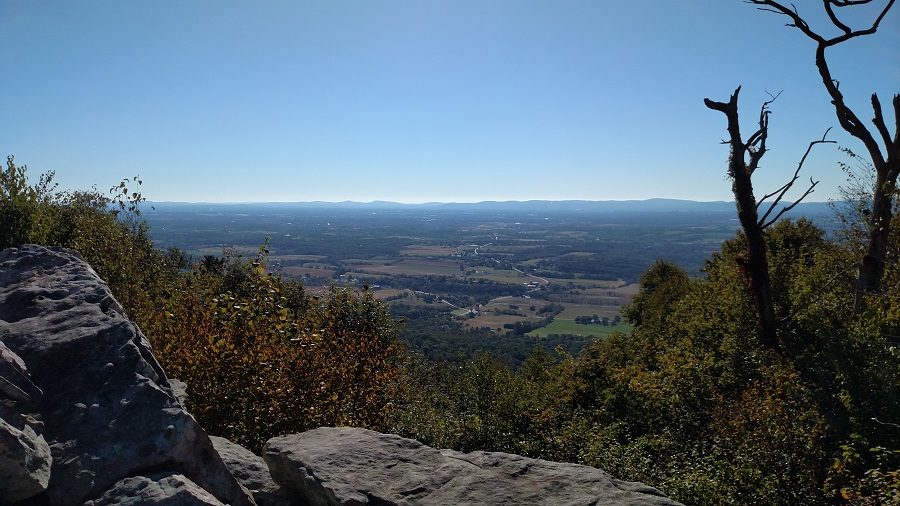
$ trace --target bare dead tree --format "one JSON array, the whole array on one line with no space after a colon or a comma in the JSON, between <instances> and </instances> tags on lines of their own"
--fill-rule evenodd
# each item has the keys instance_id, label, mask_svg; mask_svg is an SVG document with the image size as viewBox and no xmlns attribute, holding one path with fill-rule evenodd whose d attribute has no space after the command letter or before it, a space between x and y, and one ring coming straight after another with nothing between
<instances>
[{"instance_id":1,"label":"bare dead tree","mask_svg":"<svg viewBox=\"0 0 900 506\"><path fill-rule=\"evenodd\" d=\"M738 87L727 102L720 102L704 99L705 105L710 109L722 112L726 116L729 139L722 142L730 147L728 174L731 179L738 217L747 239L747 251L745 256L738 259L741 270L758 311L758 331L762 344L783 356L790 351L779 339L777 332L778 321L774 307L764 234L765 230L810 194L818 183L810 178L810 185L800 198L776 211L783 198L799 178L799 174L812 149L817 144L834 142L826 140L827 130L821 140L812 141L800 161L791 179L778 189L756 201L752 183L752 176L767 151L768 127L771 103L776 99L777 95L764 102L760 110L757 130L744 141L741 135L738 108L738 96L742 88ZM760 210L766 200L773 198L760 218Z\"/></svg>"},{"instance_id":2,"label":"bare dead tree","mask_svg":"<svg viewBox=\"0 0 900 506\"><path fill-rule=\"evenodd\" d=\"M868 4L873 0L822 0L825 11L831 23L840 32L835 37L827 37L812 29L793 5L789 8L776 0L746 0L761 10L787 16L790 20L786 25L799 30L816 43L815 63L825 88L830 96L839 123L844 130L863 143L875 169L872 206L869 216L869 236L866 251L859 265L854 306L857 311L861 308L865 295L879 292L882 288L883 277L888 255L888 241L893 214L892 203L897 191L897 179L900 172L900 94L895 94L892 103L894 111L894 136L890 135L877 94L871 94L871 103L874 115L872 122L880 140L868 129L855 113L845 102L837 81L832 75L826 59L826 49L858 37L874 34L896 0L888 0L871 25L861 29L854 29L841 20L836 9Z\"/></svg>"}]
</instances>

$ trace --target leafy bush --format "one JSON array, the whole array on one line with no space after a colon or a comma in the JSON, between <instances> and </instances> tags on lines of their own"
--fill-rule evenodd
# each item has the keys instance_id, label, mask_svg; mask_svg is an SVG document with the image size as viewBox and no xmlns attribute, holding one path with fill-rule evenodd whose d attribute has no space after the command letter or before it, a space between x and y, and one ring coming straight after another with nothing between
<instances>
[{"instance_id":1,"label":"leafy bush","mask_svg":"<svg viewBox=\"0 0 900 506\"><path fill-rule=\"evenodd\" d=\"M270 437L327 425L348 425L381 428L388 406L388 387L397 375L396 358L399 348L394 323L386 309L368 290L360 294L334 288L321 297L308 296L300 286L265 272L266 250L252 263L230 258L220 272L212 272L199 265L179 277L156 320L145 327L153 342L154 349L166 371L188 384L189 408L209 432L227 437L258 451Z\"/></svg>"}]
</instances>

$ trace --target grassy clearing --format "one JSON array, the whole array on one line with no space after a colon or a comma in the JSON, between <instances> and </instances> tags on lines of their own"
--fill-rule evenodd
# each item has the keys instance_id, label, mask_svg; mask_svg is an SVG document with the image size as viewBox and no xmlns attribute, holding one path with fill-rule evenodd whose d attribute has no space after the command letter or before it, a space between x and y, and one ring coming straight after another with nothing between
<instances>
[{"instance_id":1,"label":"grassy clearing","mask_svg":"<svg viewBox=\"0 0 900 506\"><path fill-rule=\"evenodd\" d=\"M403 289L389 288L382 288L375 290L374 295L377 299L381 300L398 295L407 291L408 290Z\"/></svg>"},{"instance_id":2,"label":"grassy clearing","mask_svg":"<svg viewBox=\"0 0 900 506\"><path fill-rule=\"evenodd\" d=\"M484 279L496 282L518 285L523 283L527 283L533 279L515 271L503 269L497 269L481 266L467 269L468 277L479 279Z\"/></svg>"},{"instance_id":3,"label":"grassy clearing","mask_svg":"<svg viewBox=\"0 0 900 506\"><path fill-rule=\"evenodd\" d=\"M556 316L557 320L573 320L578 316L591 316L595 314L602 317L612 318L619 315L619 308L610 306L601 306L585 304L581 304L563 303L565 308L563 311Z\"/></svg>"}]
</instances>

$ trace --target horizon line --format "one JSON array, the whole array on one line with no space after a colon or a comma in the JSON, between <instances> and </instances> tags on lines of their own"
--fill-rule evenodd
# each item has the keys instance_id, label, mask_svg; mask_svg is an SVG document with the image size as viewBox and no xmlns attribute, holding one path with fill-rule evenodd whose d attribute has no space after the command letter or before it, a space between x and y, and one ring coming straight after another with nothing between
<instances>
[{"instance_id":1,"label":"horizon line","mask_svg":"<svg viewBox=\"0 0 900 506\"><path fill-rule=\"evenodd\" d=\"M207 201L149 200L143 201L149 204L212 204L235 205L258 204L356 204L361 205L388 204L408 206L464 204L473 205L481 204L542 203L629 203L662 201L669 202L710 204L723 203L733 203L733 200L700 200L658 197L641 199L535 199L517 200L513 199L505 200L455 201L431 201L419 202L380 200L363 201L357 200L275 200L220 201ZM830 199L823 201L802 201L801 204L826 204L837 201ZM794 201L783 201L788 204Z\"/></svg>"}]
</instances>

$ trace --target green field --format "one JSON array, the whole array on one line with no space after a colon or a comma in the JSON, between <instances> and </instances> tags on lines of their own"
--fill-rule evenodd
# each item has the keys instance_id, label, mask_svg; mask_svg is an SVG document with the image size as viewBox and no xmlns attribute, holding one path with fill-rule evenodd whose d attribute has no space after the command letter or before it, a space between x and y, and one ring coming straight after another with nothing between
<instances>
[{"instance_id":1,"label":"green field","mask_svg":"<svg viewBox=\"0 0 900 506\"><path fill-rule=\"evenodd\" d=\"M626 324L612 325L606 326L598 324L578 324L574 320L556 319L548 325L532 331L526 335L536 337L544 337L554 334L567 334L584 336L603 337L615 332L629 333L633 326Z\"/></svg>"}]
</instances>

